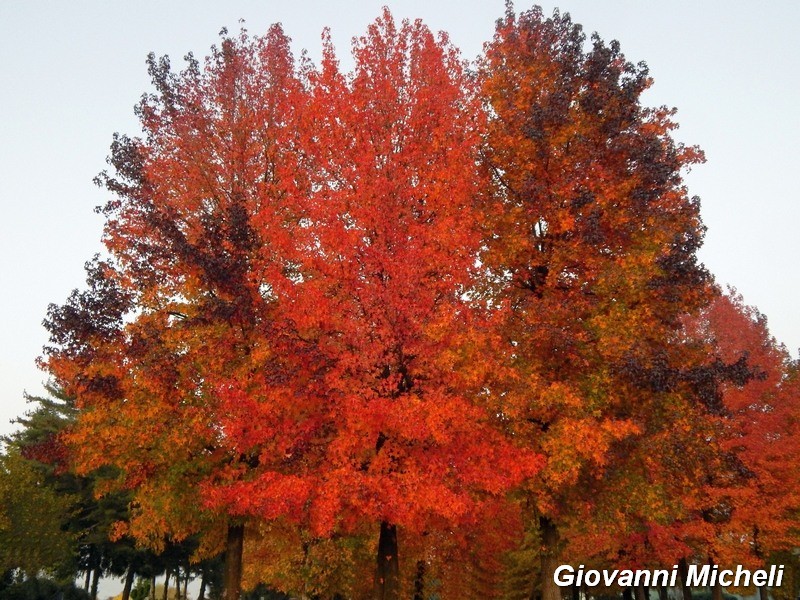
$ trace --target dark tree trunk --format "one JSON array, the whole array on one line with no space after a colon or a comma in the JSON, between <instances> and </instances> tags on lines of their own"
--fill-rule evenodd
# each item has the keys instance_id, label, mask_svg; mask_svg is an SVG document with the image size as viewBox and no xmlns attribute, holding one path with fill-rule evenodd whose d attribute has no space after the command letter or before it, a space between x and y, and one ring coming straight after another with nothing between
<instances>
[{"instance_id":1,"label":"dark tree trunk","mask_svg":"<svg viewBox=\"0 0 800 600\"><path fill-rule=\"evenodd\" d=\"M132 587L135 576L135 571L131 566L127 569L121 600L129 600Z\"/></svg>"},{"instance_id":2,"label":"dark tree trunk","mask_svg":"<svg viewBox=\"0 0 800 600\"><path fill-rule=\"evenodd\" d=\"M396 525L383 521L380 527L380 534L378 544L375 583L375 600L399 600L400 594L398 547L397 532Z\"/></svg>"},{"instance_id":3,"label":"dark tree trunk","mask_svg":"<svg viewBox=\"0 0 800 600\"><path fill-rule=\"evenodd\" d=\"M576 584L573 583L571 587L571 596L572 600L580 600L580 587Z\"/></svg>"},{"instance_id":4,"label":"dark tree trunk","mask_svg":"<svg viewBox=\"0 0 800 600\"><path fill-rule=\"evenodd\" d=\"M633 595L632 588L630 587L624 587L622 596L623 600L633 600Z\"/></svg>"},{"instance_id":5,"label":"dark tree trunk","mask_svg":"<svg viewBox=\"0 0 800 600\"><path fill-rule=\"evenodd\" d=\"M413 600L424 600L424 589L425 567L425 562L422 560L418 560L416 566L416 573L414 583L414 593Z\"/></svg>"},{"instance_id":6,"label":"dark tree trunk","mask_svg":"<svg viewBox=\"0 0 800 600\"><path fill-rule=\"evenodd\" d=\"M224 578L225 600L239 600L241 594L242 562L244 535L244 525L230 525L228 529L227 547L225 557L225 571Z\"/></svg>"},{"instance_id":7,"label":"dark tree trunk","mask_svg":"<svg viewBox=\"0 0 800 600\"><path fill-rule=\"evenodd\" d=\"M554 580L554 574L559 564L558 548L559 538L557 529L554 523L548 517L539 517L539 528L541 547L541 588L542 600L561 600L561 594L560 588L556 584Z\"/></svg>"},{"instance_id":8,"label":"dark tree trunk","mask_svg":"<svg viewBox=\"0 0 800 600\"><path fill-rule=\"evenodd\" d=\"M667 587L662 585L658 587L659 599L660 600L669 600Z\"/></svg>"},{"instance_id":9,"label":"dark tree trunk","mask_svg":"<svg viewBox=\"0 0 800 600\"><path fill-rule=\"evenodd\" d=\"M692 600L692 595L691 588L687 585L688 571L688 565L685 557L682 557L678 564L682 592L683 596L683 600Z\"/></svg>"},{"instance_id":10,"label":"dark tree trunk","mask_svg":"<svg viewBox=\"0 0 800 600\"><path fill-rule=\"evenodd\" d=\"M90 588L91 578L92 569L90 568L91 567L87 568L86 573L84 584L84 591L88 593Z\"/></svg>"},{"instance_id":11,"label":"dark tree trunk","mask_svg":"<svg viewBox=\"0 0 800 600\"><path fill-rule=\"evenodd\" d=\"M151 578L150 584L150 589L149 594L150 600L155 600L156 596L156 582L157 578L154 574Z\"/></svg>"},{"instance_id":12,"label":"dark tree trunk","mask_svg":"<svg viewBox=\"0 0 800 600\"><path fill-rule=\"evenodd\" d=\"M635 589L636 600L648 600L648 591L646 587L640 583Z\"/></svg>"},{"instance_id":13,"label":"dark tree trunk","mask_svg":"<svg viewBox=\"0 0 800 600\"><path fill-rule=\"evenodd\" d=\"M91 600L97 600L98 586L99 585L100 573L101 569L98 565L94 570L92 579L91 590L90 594Z\"/></svg>"},{"instance_id":14,"label":"dark tree trunk","mask_svg":"<svg viewBox=\"0 0 800 600\"><path fill-rule=\"evenodd\" d=\"M207 578L206 574L205 569L201 569L201 580L199 592L197 600L205 600L205 592L207 584Z\"/></svg>"},{"instance_id":15,"label":"dark tree trunk","mask_svg":"<svg viewBox=\"0 0 800 600\"><path fill-rule=\"evenodd\" d=\"M187 566L184 579L182 596L184 600L188 600L188 587L190 576L190 568Z\"/></svg>"},{"instance_id":16,"label":"dark tree trunk","mask_svg":"<svg viewBox=\"0 0 800 600\"><path fill-rule=\"evenodd\" d=\"M769 599L768 595L768 591L767 587L763 586L762 586L758 588L758 591L760 600L767 600Z\"/></svg>"},{"instance_id":17,"label":"dark tree trunk","mask_svg":"<svg viewBox=\"0 0 800 600\"><path fill-rule=\"evenodd\" d=\"M168 568L165 571L165 575L163 593L163 597L162 595L163 600L168 600L168 593L170 576L170 572Z\"/></svg>"}]
</instances>

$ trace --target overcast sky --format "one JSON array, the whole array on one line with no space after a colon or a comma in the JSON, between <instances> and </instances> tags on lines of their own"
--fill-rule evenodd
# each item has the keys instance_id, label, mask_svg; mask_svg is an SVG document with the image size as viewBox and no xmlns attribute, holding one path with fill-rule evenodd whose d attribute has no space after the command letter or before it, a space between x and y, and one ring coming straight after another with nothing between
<instances>
[{"instance_id":1,"label":"overcast sky","mask_svg":"<svg viewBox=\"0 0 800 600\"><path fill-rule=\"evenodd\" d=\"M251 33L264 33L271 22L282 22L297 54L306 47L313 59L318 59L322 27L329 26L341 57L348 56L351 38L362 33L387 2L355 0L349 2L282 0L209 2L191 1L153 2L0 0L0 365L0 433L10 431L9 419L24 412L23 390L39 394L44 376L33 365L48 337L41 324L49 302L62 303L72 289L83 285L83 263L101 249L101 221L92 208L104 202L105 194L93 186L92 179L103 168L113 132L138 133L132 107L149 86L144 60L149 51L170 55L176 67L188 50L203 57L223 26L235 31L241 18ZM800 59L795 38L800 28L800 2L689 1L656 3L639 0L565 0L563 4L542 3L546 14L558 6L589 32L596 31L606 40L618 39L629 61L647 61L656 85L645 95L645 103L678 107L679 140L702 146L709 160L686 177L691 194L702 197L702 215L708 231L701 257L720 283L733 285L768 317L772 333L793 351L800 346L800 323L794 303L800 283L795 261L800 245L797 193L800 147ZM467 59L476 57L505 9L503 0L406 0L387 3L396 18L422 18L433 30L446 30ZM520 11L531 6L517 2Z\"/></svg>"}]
</instances>

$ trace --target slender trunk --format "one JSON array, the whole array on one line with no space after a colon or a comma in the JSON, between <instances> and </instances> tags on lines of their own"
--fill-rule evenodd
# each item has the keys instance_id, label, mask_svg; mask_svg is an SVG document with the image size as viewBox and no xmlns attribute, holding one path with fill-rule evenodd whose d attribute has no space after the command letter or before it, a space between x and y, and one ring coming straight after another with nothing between
<instances>
[{"instance_id":1,"label":"slender trunk","mask_svg":"<svg viewBox=\"0 0 800 600\"><path fill-rule=\"evenodd\" d=\"M98 586L99 585L100 573L101 569L98 565L94 570L92 579L90 596L92 600L97 600Z\"/></svg>"},{"instance_id":2,"label":"slender trunk","mask_svg":"<svg viewBox=\"0 0 800 600\"><path fill-rule=\"evenodd\" d=\"M242 562L244 535L244 525L229 525L228 529L227 546L225 557L225 567L224 578L225 600L239 600L241 593L242 567Z\"/></svg>"},{"instance_id":3,"label":"slender trunk","mask_svg":"<svg viewBox=\"0 0 800 600\"><path fill-rule=\"evenodd\" d=\"M414 583L414 593L413 600L425 600L424 592L425 562L422 560L418 560L416 566L416 573Z\"/></svg>"},{"instance_id":4,"label":"slender trunk","mask_svg":"<svg viewBox=\"0 0 800 600\"><path fill-rule=\"evenodd\" d=\"M763 560L763 555L760 543L760 530L758 526L755 526L753 533L753 551L756 557ZM757 587L760 600L769 600L768 590L765 586ZM767 567L766 563L764 566Z\"/></svg>"},{"instance_id":5,"label":"slender trunk","mask_svg":"<svg viewBox=\"0 0 800 600\"><path fill-rule=\"evenodd\" d=\"M378 544L375 583L375 600L399 600L400 594L398 547L397 532L396 525L381 521L380 533Z\"/></svg>"},{"instance_id":6,"label":"slender trunk","mask_svg":"<svg viewBox=\"0 0 800 600\"><path fill-rule=\"evenodd\" d=\"M170 572L168 568L165 571L165 575L163 593L163 600L168 600L168 593L170 576Z\"/></svg>"},{"instance_id":7,"label":"slender trunk","mask_svg":"<svg viewBox=\"0 0 800 600\"><path fill-rule=\"evenodd\" d=\"M577 585L573 583L571 587L571 596L572 600L580 600L580 587Z\"/></svg>"},{"instance_id":8,"label":"slender trunk","mask_svg":"<svg viewBox=\"0 0 800 600\"><path fill-rule=\"evenodd\" d=\"M711 585L711 594L712 600L723 600L722 587L717 577L712 587ZM710 555L708 558L708 563L712 570L715 565L713 558Z\"/></svg>"},{"instance_id":9,"label":"slender trunk","mask_svg":"<svg viewBox=\"0 0 800 600\"><path fill-rule=\"evenodd\" d=\"M149 595L150 600L155 600L156 598L156 576L154 575L151 577Z\"/></svg>"},{"instance_id":10,"label":"slender trunk","mask_svg":"<svg viewBox=\"0 0 800 600\"><path fill-rule=\"evenodd\" d=\"M205 600L205 593L207 582L207 578L206 574L205 569L201 569L201 580L199 592L197 600Z\"/></svg>"},{"instance_id":11,"label":"slender trunk","mask_svg":"<svg viewBox=\"0 0 800 600\"><path fill-rule=\"evenodd\" d=\"M89 567L87 567L85 579L84 584L84 591L88 593L90 588L91 577L92 569Z\"/></svg>"},{"instance_id":12,"label":"slender trunk","mask_svg":"<svg viewBox=\"0 0 800 600\"><path fill-rule=\"evenodd\" d=\"M633 596L632 589L631 587L624 587L622 596L623 600L633 600Z\"/></svg>"},{"instance_id":13,"label":"slender trunk","mask_svg":"<svg viewBox=\"0 0 800 600\"><path fill-rule=\"evenodd\" d=\"M129 566L126 573L122 596L121 600L129 600L132 587L135 576L135 572L133 568Z\"/></svg>"},{"instance_id":14,"label":"slender trunk","mask_svg":"<svg viewBox=\"0 0 800 600\"><path fill-rule=\"evenodd\" d=\"M188 587L190 576L190 570L188 566L186 567L183 588L182 596L184 600L188 600Z\"/></svg>"},{"instance_id":15,"label":"slender trunk","mask_svg":"<svg viewBox=\"0 0 800 600\"><path fill-rule=\"evenodd\" d=\"M659 599L660 600L669 600L667 587L662 585L658 587Z\"/></svg>"},{"instance_id":16,"label":"slender trunk","mask_svg":"<svg viewBox=\"0 0 800 600\"><path fill-rule=\"evenodd\" d=\"M541 545L541 586L542 600L560 600L561 596L560 589L556 584L554 580L554 574L557 567L559 566L558 547L559 538L557 529L554 523L548 517L539 517L539 529Z\"/></svg>"},{"instance_id":17,"label":"slender trunk","mask_svg":"<svg viewBox=\"0 0 800 600\"><path fill-rule=\"evenodd\" d=\"M682 592L683 596L683 600L692 600L692 595L691 588L687 585L688 571L688 565L685 557L682 557L678 564Z\"/></svg>"},{"instance_id":18,"label":"slender trunk","mask_svg":"<svg viewBox=\"0 0 800 600\"><path fill-rule=\"evenodd\" d=\"M635 586L635 589L634 589L636 600L646 600L645 590L644 586L640 583L639 585Z\"/></svg>"}]
</instances>

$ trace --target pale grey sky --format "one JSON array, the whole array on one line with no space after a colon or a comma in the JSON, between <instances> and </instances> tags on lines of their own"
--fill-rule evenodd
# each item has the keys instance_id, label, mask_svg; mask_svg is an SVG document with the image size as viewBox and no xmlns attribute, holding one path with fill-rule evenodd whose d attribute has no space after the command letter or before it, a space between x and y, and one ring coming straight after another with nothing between
<instances>
[{"instance_id":1,"label":"pale grey sky","mask_svg":"<svg viewBox=\"0 0 800 600\"><path fill-rule=\"evenodd\" d=\"M318 57L322 27L329 26L341 57L348 56L350 37L361 34L386 3L396 18L422 18L433 30L445 29L467 58L474 58L492 34L494 21L504 13L503 0L306 1L302 0L129 2L98 0L73 1L1 0L0 5L0 347L0 433L10 431L9 419L24 412L23 390L39 393L44 376L33 364L47 338L41 323L49 302L62 303L72 288L83 285L83 263L100 250L101 219L91 209L104 201L104 194L92 185L92 178L103 169L113 131L137 134L137 123L131 108L149 87L144 61L148 51L170 55L176 67L189 49L203 57L223 26L236 31L240 17L252 33L263 33L271 22L281 21L297 52L307 47L313 59ZM800 216L796 182L800 152L800 54L795 43L800 24L800 3L794 1L755 3L737 1L566 0L558 5L589 32L597 30L605 40L618 39L629 61L647 61L656 84L645 98L647 104L677 106L680 140L701 145L709 160L686 177L691 193L702 197L702 215L709 230L701 257L721 283L735 285L748 301L767 315L774 335L792 350L800 347L800 323L793 303L800 287L794 260L800 250L800 238L794 231ZM547 14L557 5L547 1L542 6ZM518 11L531 6L517 1Z\"/></svg>"}]
</instances>

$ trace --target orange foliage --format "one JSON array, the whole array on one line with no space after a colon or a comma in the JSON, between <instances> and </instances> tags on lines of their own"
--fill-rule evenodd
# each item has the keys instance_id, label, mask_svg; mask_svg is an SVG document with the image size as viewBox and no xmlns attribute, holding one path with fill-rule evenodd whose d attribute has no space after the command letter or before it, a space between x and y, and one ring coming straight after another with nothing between
<instances>
[{"instance_id":1,"label":"orange foliage","mask_svg":"<svg viewBox=\"0 0 800 600\"><path fill-rule=\"evenodd\" d=\"M420 21L396 23L386 10L353 45L354 70L343 74L327 33L320 66L295 60L279 25L263 36L226 36L203 64L193 59L177 74L166 59L148 59L155 91L137 106L144 137L115 136L110 163L115 171L98 179L113 196L103 208L109 259L88 264L88 288L49 310L46 368L81 409L77 425L65 438L78 473L103 470L107 486L133 489L132 521L115 528L153 546L201 532L201 554L219 552L228 524L246 522L252 556L281 555L260 569L248 564L244 577L305 593L367 593L336 565L340 553L361 565L378 526L399 533L410 558L401 584L413 590L414 565L455 597L498 593L502 552L521 542L525 522L541 528L542 556L553 558L548 540L561 539L573 555L620 566L671 565L680 556L711 554L718 561L759 559L795 543L798 467L796 366L769 336L763 318L735 297L720 297L695 255L704 235L697 201L688 197L681 175L704 155L672 140L674 110L642 107L639 97L652 84L645 66L627 63L618 46L593 37L591 47L567 14L545 18L538 8L516 16L510 8L488 46L474 78L444 34L435 37Z\"/></svg>"}]
</instances>

